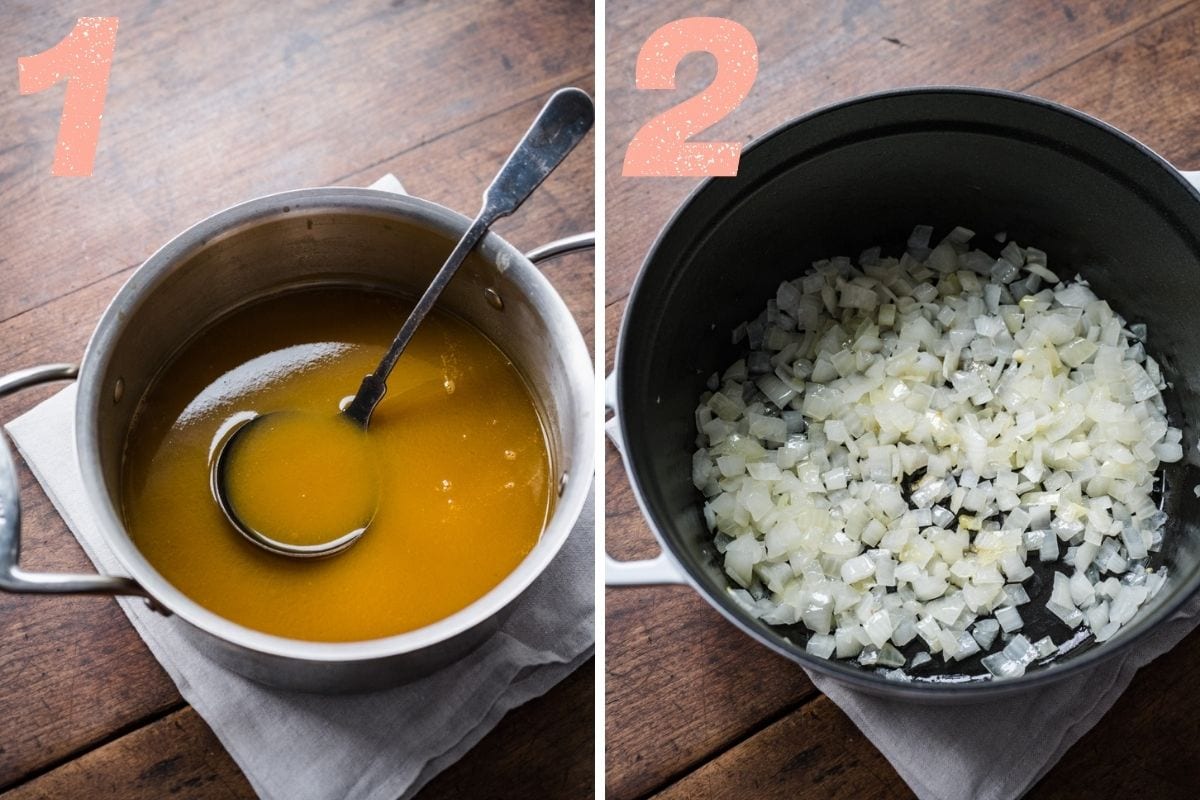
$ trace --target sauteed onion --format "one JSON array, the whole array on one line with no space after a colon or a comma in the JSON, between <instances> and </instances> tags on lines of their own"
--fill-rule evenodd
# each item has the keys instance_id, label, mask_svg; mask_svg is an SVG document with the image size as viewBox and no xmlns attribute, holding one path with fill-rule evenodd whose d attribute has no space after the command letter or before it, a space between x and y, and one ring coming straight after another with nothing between
<instances>
[{"instance_id":1,"label":"sauteed onion","mask_svg":"<svg viewBox=\"0 0 1200 800\"><path fill-rule=\"evenodd\" d=\"M1017 676L1085 629L1100 642L1113 637L1164 584L1167 570L1150 566L1151 554L1161 549L1165 516L1154 499L1159 465L1182 459L1181 431L1167 422L1161 368L1145 350L1146 326L1128 324L1081 279L1063 281L1048 267L1046 253L999 237L999 258L968 246L974 232L960 226L932 247L930 226L916 227L901 258L884 257L876 246L858 256L817 261L805 276L782 283L762 314L733 331L749 352L711 380L697 410L693 482L705 494L704 514L739 601L753 615L772 625L806 625L809 652L882 668L914 667L933 656L956 661L987 651L981 663L995 677ZM1032 642L1021 631L1034 559L1054 564L1053 592L1046 607L1063 622L1062 634ZM915 657L898 650L919 639Z\"/></svg>"}]
</instances>

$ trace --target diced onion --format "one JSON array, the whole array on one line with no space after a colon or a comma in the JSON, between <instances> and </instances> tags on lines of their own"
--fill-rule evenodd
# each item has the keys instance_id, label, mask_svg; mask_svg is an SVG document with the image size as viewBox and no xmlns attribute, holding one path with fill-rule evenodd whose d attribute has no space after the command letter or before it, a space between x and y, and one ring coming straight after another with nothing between
<instances>
[{"instance_id":1,"label":"diced onion","mask_svg":"<svg viewBox=\"0 0 1200 800\"><path fill-rule=\"evenodd\" d=\"M930 226L917 226L901 259L884 257L880 248L865 249L856 265L844 256L816 262L810 274L781 283L761 316L736 327L732 341L749 349L723 373L713 375L696 411L697 447L692 464L692 480L706 497L704 512L740 608L769 625L804 624L811 632L805 646L814 657L851 659L899 680L934 656L959 661L983 653L982 667L996 678L1014 677L1059 649L1050 636L1033 643L1021 633L1032 559L1054 566L1054 586L1046 608L1071 630L1085 625L1099 642L1115 636L1166 584L1166 570L1149 568L1148 561L1162 546L1166 518L1150 495L1160 464L1183 459L1183 434L1166 420L1161 369L1145 350L1146 326L1128 325L1083 280L1060 281L1041 250L1001 238L999 257L968 248L973 232L958 227L934 246Z\"/></svg>"}]
</instances>

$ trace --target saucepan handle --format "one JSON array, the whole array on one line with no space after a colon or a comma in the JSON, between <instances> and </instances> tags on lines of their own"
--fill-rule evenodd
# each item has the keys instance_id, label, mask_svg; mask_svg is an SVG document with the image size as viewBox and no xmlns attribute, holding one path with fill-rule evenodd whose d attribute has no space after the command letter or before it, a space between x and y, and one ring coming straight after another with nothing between
<instances>
[{"instance_id":1,"label":"saucepan handle","mask_svg":"<svg viewBox=\"0 0 1200 800\"><path fill-rule=\"evenodd\" d=\"M11 450L4 436L0 434L0 590L19 593L70 594L147 595L144 589L132 579L118 576L33 573L20 569L19 564L21 522L19 487L16 469ZM0 397L49 381L72 380L77 376L78 368L70 364L52 364L19 371L0 377Z\"/></svg>"},{"instance_id":2,"label":"saucepan handle","mask_svg":"<svg viewBox=\"0 0 1200 800\"><path fill-rule=\"evenodd\" d=\"M595 248L595 232L591 231L562 238L534 248L524 255L534 264L566 254ZM407 195L407 191L396 177L389 173L373 184L370 188Z\"/></svg>"},{"instance_id":3,"label":"saucepan handle","mask_svg":"<svg viewBox=\"0 0 1200 800\"><path fill-rule=\"evenodd\" d=\"M653 559L629 561L620 561L605 553L605 582L607 586L686 585L687 581L682 569L674 558L664 549ZM605 379L605 401L606 409L610 415L605 424L606 435L620 454L627 473L630 471L617 415L615 372Z\"/></svg>"},{"instance_id":4,"label":"saucepan handle","mask_svg":"<svg viewBox=\"0 0 1200 800\"><path fill-rule=\"evenodd\" d=\"M525 255L532 263L537 264L542 261L575 252L595 248L595 235L594 231L566 237L553 241L529 251Z\"/></svg>"}]
</instances>

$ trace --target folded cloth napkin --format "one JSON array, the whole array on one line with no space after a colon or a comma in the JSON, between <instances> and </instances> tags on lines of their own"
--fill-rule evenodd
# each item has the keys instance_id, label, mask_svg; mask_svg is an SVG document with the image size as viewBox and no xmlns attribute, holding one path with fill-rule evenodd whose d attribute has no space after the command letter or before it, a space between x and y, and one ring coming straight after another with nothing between
<instances>
[{"instance_id":1,"label":"folded cloth napkin","mask_svg":"<svg viewBox=\"0 0 1200 800\"><path fill-rule=\"evenodd\" d=\"M497 633L463 659L426 678L395 689L370 694L327 697L268 688L222 668L204 656L177 628L184 623L152 612L140 598L117 601L191 706L205 719L262 798L296 800L389 800L412 797L424 784L467 752L511 709L546 692L592 656L594 645L594 498L589 498L578 522L559 554L519 600ZM122 573L122 567L100 534L84 495L72 434L76 392L74 384L9 424L6 428L37 479L96 567L104 573Z\"/></svg>"}]
</instances>

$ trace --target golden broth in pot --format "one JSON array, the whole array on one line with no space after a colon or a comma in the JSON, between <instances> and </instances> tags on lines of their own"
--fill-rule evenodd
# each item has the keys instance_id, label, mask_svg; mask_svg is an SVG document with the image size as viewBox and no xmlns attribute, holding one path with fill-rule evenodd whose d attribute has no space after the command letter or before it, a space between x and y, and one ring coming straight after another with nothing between
<instances>
[{"instance_id":1,"label":"golden broth in pot","mask_svg":"<svg viewBox=\"0 0 1200 800\"><path fill-rule=\"evenodd\" d=\"M320 287L294 291L247 305L200 333L177 355L146 392L128 434L122 478L123 513L130 536L149 562L172 584L201 605L230 620L269 634L314 641L357 641L406 632L443 619L480 598L512 572L537 542L552 508L551 473L545 436L532 395L513 363L479 331L455 317L435 310L422 324L388 381L388 392L373 415L366 440L379 478L379 506L367 532L345 552L325 558L299 559L271 553L246 540L224 517L211 491L211 463L224 432L240 416L290 410L334 414L374 367L411 309L411 303L385 292L358 287Z\"/></svg>"}]
</instances>

